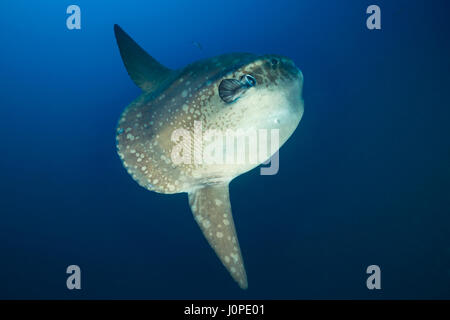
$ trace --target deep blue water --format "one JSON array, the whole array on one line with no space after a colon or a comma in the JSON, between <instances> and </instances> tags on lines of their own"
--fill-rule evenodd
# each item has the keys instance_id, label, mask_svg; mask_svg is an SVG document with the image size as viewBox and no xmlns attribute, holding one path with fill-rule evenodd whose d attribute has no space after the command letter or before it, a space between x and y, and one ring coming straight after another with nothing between
<instances>
[{"instance_id":1,"label":"deep blue water","mask_svg":"<svg viewBox=\"0 0 450 320\"><path fill-rule=\"evenodd\" d=\"M450 298L450 54L447 1L355 1L230 1L28 1L0 1L0 123L1 127L0 228L0 298L289 298ZM292 58L304 74L305 114L296 132L280 151L280 172L274 176L260 176L257 168L230 183L233 212L249 280L249 290L241 291L223 268L193 220L185 194L165 195L149 192L137 185L123 168L115 149L115 127L120 113L140 92L125 72L113 34L113 24L119 24L154 57L170 68L179 68L198 59L234 51L281 54ZM77 263L82 269L82 291L66 289L66 266ZM365 9L372 3L381 6L382 30L367 30ZM66 7L72 3L81 7L82 30L66 29ZM366 267L372 264L381 266L381 291L366 289ZM199 41L203 51L191 44Z\"/></svg>"}]
</instances>

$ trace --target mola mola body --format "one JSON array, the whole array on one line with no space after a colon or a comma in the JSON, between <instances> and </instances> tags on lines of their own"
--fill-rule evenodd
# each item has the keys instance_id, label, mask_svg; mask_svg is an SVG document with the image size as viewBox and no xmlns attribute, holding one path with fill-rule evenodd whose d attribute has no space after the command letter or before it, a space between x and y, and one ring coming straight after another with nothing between
<instances>
[{"instance_id":1,"label":"mola mola body","mask_svg":"<svg viewBox=\"0 0 450 320\"><path fill-rule=\"evenodd\" d=\"M290 59L276 55L256 55L248 53L231 53L195 62L179 70L171 70L162 65L149 55L119 27L115 25L115 35L124 64L131 78L143 93L125 109L120 118L116 131L117 150L125 168L137 183L148 190L166 194L187 193L190 207L194 217L207 240L225 267L241 288L247 288L247 276L233 220L228 187L231 180L259 165L276 152L287 140L298 126L303 114L303 101L302 97L303 75ZM276 151L265 145L263 149L270 150L263 159L255 154L260 152L253 148L245 148L241 151L229 148L205 138L204 132L263 132L260 130L276 130L278 139ZM208 161L201 155L209 152L219 158L233 159L240 155L245 159L258 159L258 161Z\"/></svg>"}]
</instances>

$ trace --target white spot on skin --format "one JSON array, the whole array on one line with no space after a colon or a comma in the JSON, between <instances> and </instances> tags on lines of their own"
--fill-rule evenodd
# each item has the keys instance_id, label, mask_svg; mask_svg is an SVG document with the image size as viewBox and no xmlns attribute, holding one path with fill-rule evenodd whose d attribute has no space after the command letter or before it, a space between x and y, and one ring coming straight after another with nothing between
<instances>
[{"instance_id":1,"label":"white spot on skin","mask_svg":"<svg viewBox=\"0 0 450 320\"><path fill-rule=\"evenodd\" d=\"M224 259L226 263L229 263L230 262L230 258L227 256L225 256Z\"/></svg>"},{"instance_id":2,"label":"white spot on skin","mask_svg":"<svg viewBox=\"0 0 450 320\"><path fill-rule=\"evenodd\" d=\"M208 228L209 228L211 224L209 220L203 220L202 225L203 223L203 227L207 229Z\"/></svg>"},{"instance_id":3,"label":"white spot on skin","mask_svg":"<svg viewBox=\"0 0 450 320\"><path fill-rule=\"evenodd\" d=\"M229 221L226 219L224 219L223 222L225 226L229 225Z\"/></svg>"},{"instance_id":4,"label":"white spot on skin","mask_svg":"<svg viewBox=\"0 0 450 320\"><path fill-rule=\"evenodd\" d=\"M183 90L182 95L183 98L186 98L188 94L188 91L187 90Z\"/></svg>"},{"instance_id":5,"label":"white spot on skin","mask_svg":"<svg viewBox=\"0 0 450 320\"><path fill-rule=\"evenodd\" d=\"M217 238L222 238L223 237L223 233L221 232L217 232L216 234Z\"/></svg>"},{"instance_id":6,"label":"white spot on skin","mask_svg":"<svg viewBox=\"0 0 450 320\"><path fill-rule=\"evenodd\" d=\"M215 199L215 202L216 206L220 206L222 203L222 201L218 199Z\"/></svg>"}]
</instances>

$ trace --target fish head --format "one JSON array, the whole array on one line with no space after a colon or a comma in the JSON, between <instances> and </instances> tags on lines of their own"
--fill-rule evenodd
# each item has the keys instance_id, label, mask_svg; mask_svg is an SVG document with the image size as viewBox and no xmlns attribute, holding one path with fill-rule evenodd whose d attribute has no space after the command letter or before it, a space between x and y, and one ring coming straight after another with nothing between
<instances>
[{"instance_id":1,"label":"fish head","mask_svg":"<svg viewBox=\"0 0 450 320\"><path fill-rule=\"evenodd\" d=\"M303 74L291 59L277 55L265 55L256 58L252 61L229 72L217 81L218 94L221 98L219 112L219 118L225 118L233 122L233 126L244 130L259 129L279 129L280 146L291 136L301 120L304 110L304 105L302 96Z\"/></svg>"},{"instance_id":2,"label":"fish head","mask_svg":"<svg viewBox=\"0 0 450 320\"><path fill-rule=\"evenodd\" d=\"M303 80L303 74L291 59L277 55L265 55L261 56L254 56L229 67L227 71L219 77L212 85L216 87L216 96L210 103L217 105L214 124L223 131L229 129L247 132L257 131L261 129L270 131L278 129L278 148L283 145L296 129L303 115L304 105L302 96ZM270 148L270 155L274 154L278 149Z\"/></svg>"}]
</instances>

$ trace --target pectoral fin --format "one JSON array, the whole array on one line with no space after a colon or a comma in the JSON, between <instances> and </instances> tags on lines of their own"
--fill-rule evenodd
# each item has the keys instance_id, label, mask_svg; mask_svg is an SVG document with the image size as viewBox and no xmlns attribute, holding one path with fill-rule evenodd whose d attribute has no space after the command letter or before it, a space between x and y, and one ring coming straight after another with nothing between
<instances>
[{"instance_id":1,"label":"pectoral fin","mask_svg":"<svg viewBox=\"0 0 450 320\"><path fill-rule=\"evenodd\" d=\"M247 280L246 273L233 221L229 196L228 184L220 184L218 185L211 185L205 186L189 193L189 203L195 219L199 225L208 242L215 251L217 255L233 278L243 290L247 288Z\"/></svg>"},{"instance_id":2,"label":"pectoral fin","mask_svg":"<svg viewBox=\"0 0 450 320\"><path fill-rule=\"evenodd\" d=\"M241 81L234 79L225 79L221 81L221 82L218 89L219 95L222 100L227 103L231 103L235 101L246 91L247 87L244 86L241 82Z\"/></svg>"}]
</instances>

